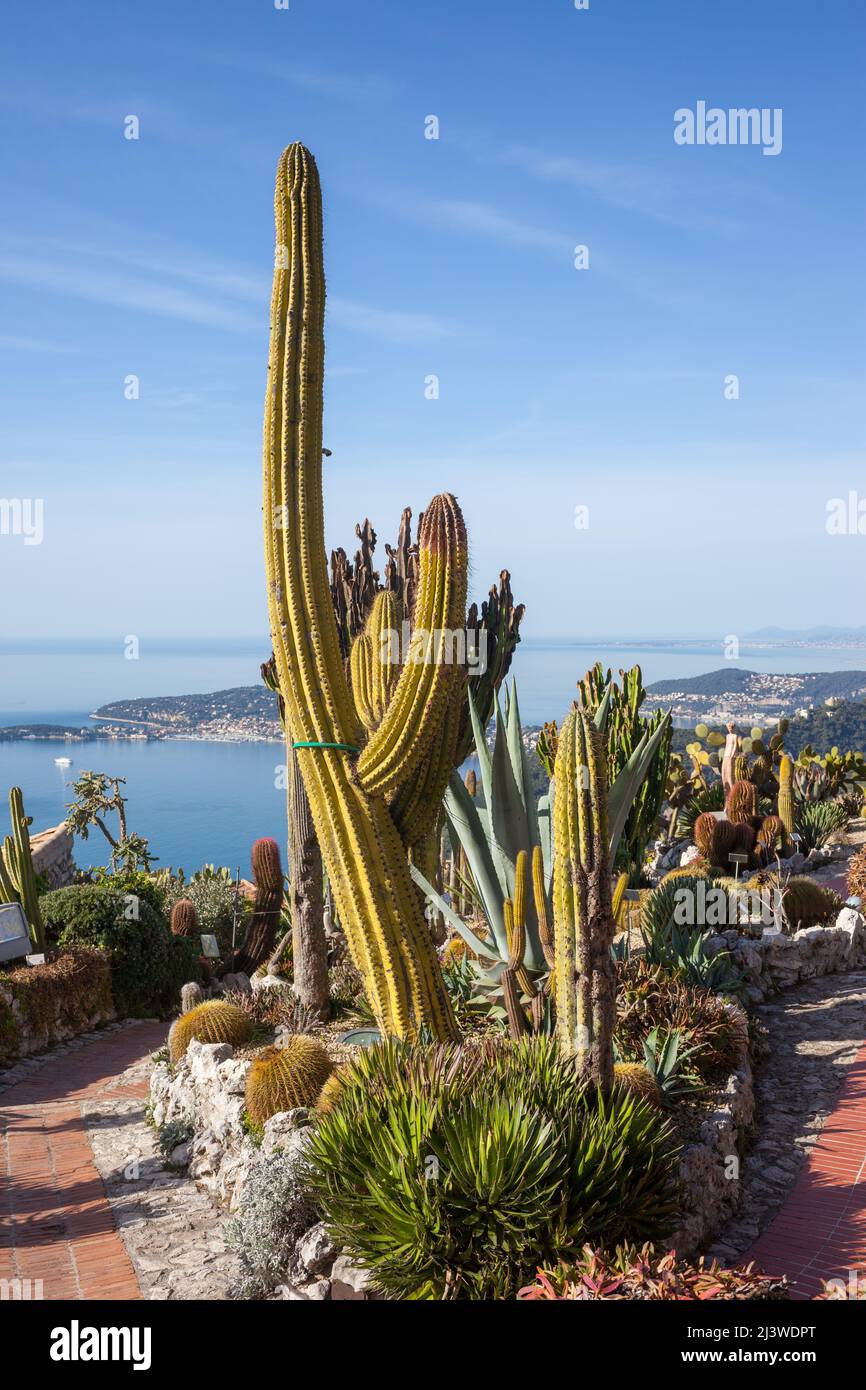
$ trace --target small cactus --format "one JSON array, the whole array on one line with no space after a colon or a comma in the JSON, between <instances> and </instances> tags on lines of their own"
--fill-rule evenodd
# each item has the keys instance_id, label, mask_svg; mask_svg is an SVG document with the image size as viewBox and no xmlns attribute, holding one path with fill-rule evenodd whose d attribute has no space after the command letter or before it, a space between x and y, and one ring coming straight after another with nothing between
<instances>
[{"instance_id":1,"label":"small cactus","mask_svg":"<svg viewBox=\"0 0 866 1390\"><path fill-rule=\"evenodd\" d=\"M783 883L782 908L791 930L827 922L836 916L842 905L842 898L832 890L826 888L806 876L795 876Z\"/></svg>"},{"instance_id":2,"label":"small cactus","mask_svg":"<svg viewBox=\"0 0 866 1390\"><path fill-rule=\"evenodd\" d=\"M755 758L748 773L748 777L758 790L763 788L772 777L772 764L770 758L763 753Z\"/></svg>"},{"instance_id":3,"label":"small cactus","mask_svg":"<svg viewBox=\"0 0 866 1390\"><path fill-rule=\"evenodd\" d=\"M316 1103L317 1113L321 1116L329 1114L336 1108L343 1091L343 1082L340 1073L335 1071L327 1080L322 1088Z\"/></svg>"},{"instance_id":4,"label":"small cactus","mask_svg":"<svg viewBox=\"0 0 866 1390\"><path fill-rule=\"evenodd\" d=\"M205 993L200 983L192 981L183 985L181 989L181 1015L186 1014L205 1000Z\"/></svg>"},{"instance_id":5,"label":"small cactus","mask_svg":"<svg viewBox=\"0 0 866 1390\"><path fill-rule=\"evenodd\" d=\"M471 959L477 959L476 955L461 937L455 935L446 942L442 950L441 960L444 967L461 963L467 956Z\"/></svg>"},{"instance_id":6,"label":"small cactus","mask_svg":"<svg viewBox=\"0 0 866 1390\"><path fill-rule=\"evenodd\" d=\"M764 818L757 833L757 843L772 853L783 850L786 846L788 838L786 828L782 819L777 815L770 814Z\"/></svg>"},{"instance_id":7,"label":"small cactus","mask_svg":"<svg viewBox=\"0 0 866 1390\"><path fill-rule=\"evenodd\" d=\"M754 827L749 822L736 824L734 828L735 834L730 852L753 856L756 834Z\"/></svg>"},{"instance_id":8,"label":"small cactus","mask_svg":"<svg viewBox=\"0 0 866 1390\"><path fill-rule=\"evenodd\" d=\"M199 921L197 911L194 904L190 899L182 898L175 903L170 913L170 928L173 935L184 937L193 937L199 933Z\"/></svg>"},{"instance_id":9,"label":"small cactus","mask_svg":"<svg viewBox=\"0 0 866 1390\"><path fill-rule=\"evenodd\" d=\"M614 1063L614 1085L657 1107L661 1106L661 1090L655 1078L642 1063Z\"/></svg>"},{"instance_id":10,"label":"small cactus","mask_svg":"<svg viewBox=\"0 0 866 1390\"><path fill-rule=\"evenodd\" d=\"M273 1114L314 1105L333 1070L331 1061L323 1046L313 1038L298 1033L288 1038L283 1047L269 1049L253 1063L246 1081L246 1108L248 1116L253 1125L261 1127Z\"/></svg>"},{"instance_id":11,"label":"small cactus","mask_svg":"<svg viewBox=\"0 0 866 1390\"><path fill-rule=\"evenodd\" d=\"M237 1007L219 1000L211 1000L200 1004L176 1020L169 1033L169 1051L171 1061L175 1063L184 1055L191 1041L195 1040L204 1043L229 1043L233 1046L239 1046L250 1040L253 1025L251 1019Z\"/></svg>"}]
</instances>

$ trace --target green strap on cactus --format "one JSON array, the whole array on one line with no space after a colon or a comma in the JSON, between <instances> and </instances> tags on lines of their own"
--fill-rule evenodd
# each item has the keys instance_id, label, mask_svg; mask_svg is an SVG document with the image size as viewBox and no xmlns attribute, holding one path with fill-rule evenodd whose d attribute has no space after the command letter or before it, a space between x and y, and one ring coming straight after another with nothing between
<instances>
[{"instance_id":1,"label":"green strap on cactus","mask_svg":"<svg viewBox=\"0 0 866 1390\"><path fill-rule=\"evenodd\" d=\"M356 754L360 752L360 747L346 743L334 742L322 742L310 740L298 741L292 743L293 749L330 749L350 752Z\"/></svg>"}]
</instances>

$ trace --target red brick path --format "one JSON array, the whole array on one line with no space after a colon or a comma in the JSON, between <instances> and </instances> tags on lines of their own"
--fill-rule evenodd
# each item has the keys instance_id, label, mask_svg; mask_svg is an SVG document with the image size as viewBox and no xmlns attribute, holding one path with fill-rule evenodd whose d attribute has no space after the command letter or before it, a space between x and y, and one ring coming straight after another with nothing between
<instances>
[{"instance_id":1,"label":"red brick path","mask_svg":"<svg viewBox=\"0 0 866 1390\"><path fill-rule=\"evenodd\" d=\"M787 1274L795 1298L808 1299L821 1291L821 1280L840 1278L849 1285L849 1270L861 1269L860 1279L866 1283L866 1042L849 1068L837 1103L810 1154L808 1162L777 1216L744 1256L772 1274Z\"/></svg>"},{"instance_id":2,"label":"red brick path","mask_svg":"<svg viewBox=\"0 0 866 1390\"><path fill-rule=\"evenodd\" d=\"M147 1085L118 1085L115 1078L127 1068L163 1044L166 1030L163 1024L138 1023L55 1059L0 1095L0 1279L42 1280L44 1299L128 1300L142 1297L135 1273L115 1223L87 1136L81 1108L82 1101L103 1095L143 1098Z\"/></svg>"}]
</instances>

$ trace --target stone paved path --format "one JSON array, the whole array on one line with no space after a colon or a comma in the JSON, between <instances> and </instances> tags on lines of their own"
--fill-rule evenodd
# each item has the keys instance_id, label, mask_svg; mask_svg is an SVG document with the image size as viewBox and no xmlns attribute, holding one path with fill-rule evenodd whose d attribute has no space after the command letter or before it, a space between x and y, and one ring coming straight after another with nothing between
<instances>
[{"instance_id":1,"label":"stone paved path","mask_svg":"<svg viewBox=\"0 0 866 1390\"><path fill-rule=\"evenodd\" d=\"M821 1291L821 1280L847 1276L848 1269L866 1264L866 972L817 978L758 1008L757 1013L769 1031L769 1054L756 1073L757 1137L743 1164L743 1202L739 1213L720 1234L711 1251L727 1261L753 1259L769 1272L788 1275L795 1297L808 1298Z\"/></svg>"},{"instance_id":2,"label":"stone paved path","mask_svg":"<svg viewBox=\"0 0 866 1390\"><path fill-rule=\"evenodd\" d=\"M82 1048L65 1052L2 1093L0 1104L0 1279L42 1280L42 1296L47 1299L140 1299L140 1284L116 1225L87 1135L82 1106L104 1093L141 1100L146 1093L146 1081L126 1085L121 1074L132 1061L160 1047L165 1038L165 1024L143 1023L128 1026Z\"/></svg>"},{"instance_id":3,"label":"stone paved path","mask_svg":"<svg viewBox=\"0 0 866 1390\"><path fill-rule=\"evenodd\" d=\"M788 1276L795 1297L805 1299L820 1293L823 1281L841 1279L848 1289L854 1271L854 1283L866 1283L866 1046L864 1042L849 1069L839 1100L828 1118L802 1172L781 1211L746 1254L766 1269L783 1271Z\"/></svg>"},{"instance_id":4,"label":"stone paved path","mask_svg":"<svg viewBox=\"0 0 866 1390\"><path fill-rule=\"evenodd\" d=\"M46 1056L27 1060L0 1076L0 1279L42 1280L42 1296L48 1300L225 1299L238 1270L235 1258L226 1250L222 1234L226 1218L183 1172L166 1166L144 1114L154 1051L165 1042L166 1024L138 1021L67 1043Z\"/></svg>"}]
</instances>

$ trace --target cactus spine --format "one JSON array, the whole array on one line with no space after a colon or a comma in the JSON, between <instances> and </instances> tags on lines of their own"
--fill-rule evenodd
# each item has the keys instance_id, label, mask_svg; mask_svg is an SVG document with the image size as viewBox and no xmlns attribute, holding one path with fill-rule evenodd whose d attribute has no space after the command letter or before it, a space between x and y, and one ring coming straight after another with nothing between
<instances>
[{"instance_id":1,"label":"cactus spine","mask_svg":"<svg viewBox=\"0 0 866 1390\"><path fill-rule=\"evenodd\" d=\"M18 902L23 909L28 925L31 941L35 951L43 952L45 948L44 928L39 905L39 890L35 871L33 867L29 830L32 819L25 814L22 789L13 786L9 796L10 816L12 835L6 837L0 855L0 902Z\"/></svg>"},{"instance_id":2,"label":"cactus spine","mask_svg":"<svg viewBox=\"0 0 866 1390\"><path fill-rule=\"evenodd\" d=\"M440 1041L456 1038L457 1027L424 917L421 899L409 875L407 851L416 852L434 825L453 758L466 673L457 663L434 659L405 663L381 722L363 747L364 726L346 678L327 574L321 480L324 348L324 280L321 193L315 161L301 144L293 144L279 160L275 201L277 255L271 309L271 337L264 431L264 529L268 601L278 684L285 708L287 736L297 747L298 763L342 924L374 1012L385 1033L413 1037L424 1026ZM468 557L464 522L453 496L439 495L425 512L419 534L419 576L413 618L429 634L464 627Z\"/></svg>"},{"instance_id":3,"label":"cactus spine","mask_svg":"<svg viewBox=\"0 0 866 1390\"><path fill-rule=\"evenodd\" d=\"M614 932L608 852L607 772L602 736L584 710L572 710L560 729L554 772L553 834L554 838L553 891L557 1026L562 1050L575 1055L592 1080L607 1093L613 1084L613 1032L615 997L615 976L611 950Z\"/></svg>"},{"instance_id":4,"label":"cactus spine","mask_svg":"<svg viewBox=\"0 0 866 1390\"><path fill-rule=\"evenodd\" d=\"M789 755L783 755L780 762L779 773L778 812L789 838L794 832L795 824L793 782L793 762Z\"/></svg>"}]
</instances>

